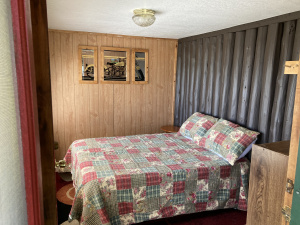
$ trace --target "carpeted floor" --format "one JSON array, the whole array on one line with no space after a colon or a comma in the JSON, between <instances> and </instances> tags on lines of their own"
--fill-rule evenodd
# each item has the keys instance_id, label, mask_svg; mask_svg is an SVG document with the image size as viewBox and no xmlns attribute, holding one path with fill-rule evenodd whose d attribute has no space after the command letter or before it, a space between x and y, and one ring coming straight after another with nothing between
<instances>
[{"instance_id":1,"label":"carpeted floor","mask_svg":"<svg viewBox=\"0 0 300 225\"><path fill-rule=\"evenodd\" d=\"M175 216L176 217L167 218L139 223L139 225L171 225L169 224L176 225L246 225L246 216L247 212L237 210L233 209L221 209L223 210L211 211L203 212L185 215ZM70 212L71 206L62 203L57 200L58 218L58 224L67 225L79 225L79 222L77 220L70 223L67 221L69 212ZM56 185L57 191L65 185L73 182L66 181L63 175L64 180L56 172Z\"/></svg>"}]
</instances>

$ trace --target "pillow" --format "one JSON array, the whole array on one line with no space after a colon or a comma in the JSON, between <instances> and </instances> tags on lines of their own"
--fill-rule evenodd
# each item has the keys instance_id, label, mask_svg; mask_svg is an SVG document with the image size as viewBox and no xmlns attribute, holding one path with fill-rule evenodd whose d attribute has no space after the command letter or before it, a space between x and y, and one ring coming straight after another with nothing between
<instances>
[{"instance_id":1,"label":"pillow","mask_svg":"<svg viewBox=\"0 0 300 225\"><path fill-rule=\"evenodd\" d=\"M232 166L235 162L249 145L257 138L259 132L252 131L231 122L223 119L221 119L209 129L203 137L197 134L194 135L193 141L197 143L198 145L218 154L223 156L223 158L227 160Z\"/></svg>"},{"instance_id":2,"label":"pillow","mask_svg":"<svg viewBox=\"0 0 300 225\"><path fill-rule=\"evenodd\" d=\"M186 138L193 139L194 135L197 134L199 135L197 136L204 136L207 131L218 121L218 119L214 117L202 114L198 112L196 112L185 121L180 128L181 129L177 132Z\"/></svg>"},{"instance_id":3,"label":"pillow","mask_svg":"<svg viewBox=\"0 0 300 225\"><path fill-rule=\"evenodd\" d=\"M243 152L239 157L237 160L241 159L242 158L248 154L248 151L249 153L252 148L252 145L256 143L255 142L258 140L256 138Z\"/></svg>"}]
</instances>

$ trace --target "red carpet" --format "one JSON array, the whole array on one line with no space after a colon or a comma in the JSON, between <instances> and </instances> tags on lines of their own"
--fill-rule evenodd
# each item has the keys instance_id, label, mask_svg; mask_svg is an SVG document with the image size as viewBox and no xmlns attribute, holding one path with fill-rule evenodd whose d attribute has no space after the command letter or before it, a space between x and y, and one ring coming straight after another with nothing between
<instances>
[{"instance_id":1,"label":"red carpet","mask_svg":"<svg viewBox=\"0 0 300 225\"><path fill-rule=\"evenodd\" d=\"M245 225L246 223L246 216L247 212L237 210L233 209L225 209L221 210L205 212L204 212L187 215L180 216L167 219L167 220L170 224L179 225Z\"/></svg>"},{"instance_id":2,"label":"red carpet","mask_svg":"<svg viewBox=\"0 0 300 225\"><path fill-rule=\"evenodd\" d=\"M58 173L54 173L56 174L56 192L64 186L68 184L72 183L72 181L68 182L64 181L59 175Z\"/></svg>"}]
</instances>

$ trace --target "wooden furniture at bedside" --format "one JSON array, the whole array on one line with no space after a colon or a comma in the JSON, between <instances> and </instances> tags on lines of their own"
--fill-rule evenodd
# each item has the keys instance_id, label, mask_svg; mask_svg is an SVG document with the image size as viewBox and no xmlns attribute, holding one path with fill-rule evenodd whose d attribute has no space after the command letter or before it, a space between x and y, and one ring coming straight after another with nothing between
<instances>
[{"instance_id":1,"label":"wooden furniture at bedside","mask_svg":"<svg viewBox=\"0 0 300 225\"><path fill-rule=\"evenodd\" d=\"M252 156L250 174L249 192L248 199L247 225L280 225L282 219L281 208L283 207L283 203L285 191L287 169L289 152L289 141L282 141L278 142L257 145L253 145L252 152Z\"/></svg>"},{"instance_id":2,"label":"wooden furniture at bedside","mask_svg":"<svg viewBox=\"0 0 300 225\"><path fill-rule=\"evenodd\" d=\"M162 130L167 133L169 133L178 132L180 128L181 127L170 125L166 126L162 126L161 129Z\"/></svg>"}]
</instances>

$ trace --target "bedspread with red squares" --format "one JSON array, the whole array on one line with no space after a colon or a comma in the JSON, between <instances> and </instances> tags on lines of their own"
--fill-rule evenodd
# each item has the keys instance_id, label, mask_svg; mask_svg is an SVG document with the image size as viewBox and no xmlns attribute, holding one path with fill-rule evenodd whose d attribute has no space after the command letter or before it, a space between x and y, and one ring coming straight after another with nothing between
<instances>
[{"instance_id":1,"label":"bedspread with red squares","mask_svg":"<svg viewBox=\"0 0 300 225\"><path fill-rule=\"evenodd\" d=\"M247 202L249 167L248 160L242 159L232 166L222 158L210 151L197 145L179 134L173 133L169 134L154 134L116 137L84 139L73 142L64 159L70 164L76 193L68 221L77 219L83 224L129 224L166 217L184 214L224 208L236 208L242 210L247 210Z\"/></svg>"}]
</instances>

